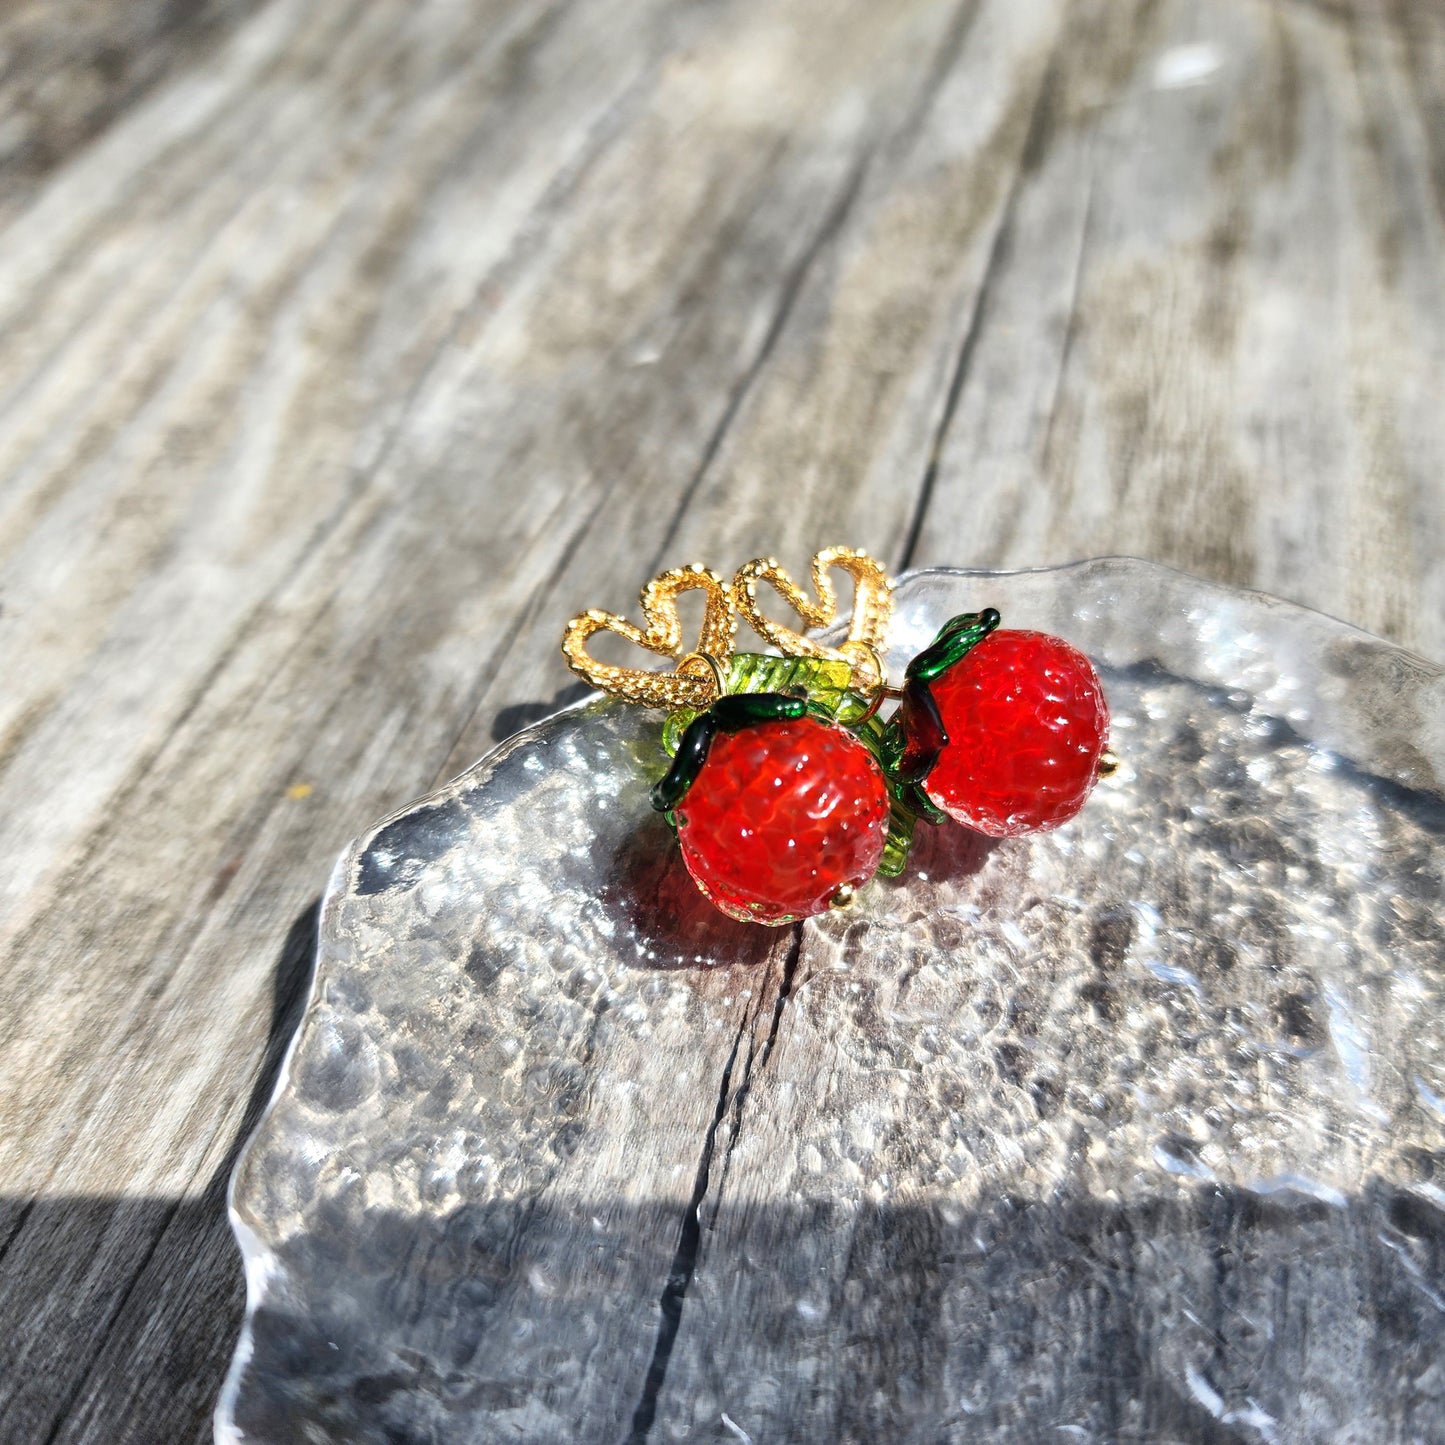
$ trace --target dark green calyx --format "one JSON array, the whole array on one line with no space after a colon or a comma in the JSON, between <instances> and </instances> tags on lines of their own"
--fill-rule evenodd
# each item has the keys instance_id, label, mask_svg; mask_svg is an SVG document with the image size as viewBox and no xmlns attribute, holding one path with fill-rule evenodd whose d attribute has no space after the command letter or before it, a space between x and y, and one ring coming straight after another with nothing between
<instances>
[{"instance_id":1,"label":"dark green calyx","mask_svg":"<svg viewBox=\"0 0 1445 1445\"><path fill-rule=\"evenodd\" d=\"M936 701L926 682L910 674L905 681L898 714L899 727L902 738L902 749L896 772L899 779L907 784L922 785L950 740Z\"/></svg>"},{"instance_id":2,"label":"dark green calyx","mask_svg":"<svg viewBox=\"0 0 1445 1445\"><path fill-rule=\"evenodd\" d=\"M697 715L683 731L668 772L651 790L650 798L653 809L668 814L681 803L699 775L707 759L713 739L718 732L735 733L751 726L768 722L801 718L809 712L808 697L777 693L728 694L716 700L709 709Z\"/></svg>"},{"instance_id":3,"label":"dark green calyx","mask_svg":"<svg viewBox=\"0 0 1445 1445\"><path fill-rule=\"evenodd\" d=\"M867 700L851 689L852 664L843 659L735 653L728 663L725 694L783 693L792 696L806 695L809 714L825 721L837 721L847 726L867 711ZM670 713L663 726L663 746L669 757L675 753L683 732L699 711L683 707Z\"/></svg>"},{"instance_id":4,"label":"dark green calyx","mask_svg":"<svg viewBox=\"0 0 1445 1445\"><path fill-rule=\"evenodd\" d=\"M963 657L980 641L999 626L1002 617L996 609L986 608L979 612L957 615L945 624L929 647L914 657L906 669L906 678L926 683L934 680Z\"/></svg>"},{"instance_id":5,"label":"dark green calyx","mask_svg":"<svg viewBox=\"0 0 1445 1445\"><path fill-rule=\"evenodd\" d=\"M705 762L718 725L712 711L706 711L698 715L684 731L668 772L650 791L651 806L659 812L668 813L680 803L695 781Z\"/></svg>"},{"instance_id":6,"label":"dark green calyx","mask_svg":"<svg viewBox=\"0 0 1445 1445\"><path fill-rule=\"evenodd\" d=\"M945 821L948 815L931 800L920 785L913 784L900 787L900 797L903 804L919 818L931 824L937 825Z\"/></svg>"},{"instance_id":7,"label":"dark green calyx","mask_svg":"<svg viewBox=\"0 0 1445 1445\"><path fill-rule=\"evenodd\" d=\"M904 871L918 821L937 822L943 815L916 785L904 779L901 772L908 740L901 722L901 709L886 721L876 713L855 729L855 736L872 752L884 774L890 801L890 813L884 850L878 873L885 877L896 877Z\"/></svg>"},{"instance_id":8,"label":"dark green calyx","mask_svg":"<svg viewBox=\"0 0 1445 1445\"><path fill-rule=\"evenodd\" d=\"M719 730L733 734L749 726L772 721L793 720L803 717L809 709L806 696L777 693L739 693L721 697L712 705L710 712Z\"/></svg>"},{"instance_id":9,"label":"dark green calyx","mask_svg":"<svg viewBox=\"0 0 1445 1445\"><path fill-rule=\"evenodd\" d=\"M909 662L895 713L885 722L874 716L857 729L858 735L879 761L887 782L890 800L889 827L879 871L883 876L896 876L904 871L918 821L938 823L946 816L925 792L924 785L950 739L930 684L966 655L980 641L1001 624L999 611L988 607L979 612L957 615L945 624L928 647Z\"/></svg>"}]
</instances>

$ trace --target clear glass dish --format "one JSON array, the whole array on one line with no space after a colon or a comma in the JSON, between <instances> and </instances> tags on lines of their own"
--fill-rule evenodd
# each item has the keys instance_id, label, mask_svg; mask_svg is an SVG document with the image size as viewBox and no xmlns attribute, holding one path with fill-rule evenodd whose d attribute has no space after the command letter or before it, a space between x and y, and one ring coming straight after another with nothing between
<instances>
[{"instance_id":1,"label":"clear glass dish","mask_svg":"<svg viewBox=\"0 0 1445 1445\"><path fill-rule=\"evenodd\" d=\"M1059 632L1096 659L1110 697L1120 769L1063 830L995 845L952 827L924 831L905 876L869 886L850 909L786 931L732 923L699 898L645 794L663 768L658 714L596 701L532 726L431 797L381 823L343 855L326 897L312 998L273 1102L237 1168L230 1211L247 1266L249 1311L216 1419L222 1442L1233 1440L1445 1439L1445 927L1445 671L1327 617L1138 561L1110 559L1026 573L921 572L900 582L890 661L896 674L948 615L993 604L1009 625Z\"/></svg>"}]
</instances>

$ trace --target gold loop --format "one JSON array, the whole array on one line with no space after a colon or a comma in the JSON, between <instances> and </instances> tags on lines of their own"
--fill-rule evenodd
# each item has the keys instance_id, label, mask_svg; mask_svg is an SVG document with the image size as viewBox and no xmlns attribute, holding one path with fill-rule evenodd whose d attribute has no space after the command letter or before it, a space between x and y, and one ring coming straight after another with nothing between
<instances>
[{"instance_id":1,"label":"gold loop","mask_svg":"<svg viewBox=\"0 0 1445 1445\"><path fill-rule=\"evenodd\" d=\"M686 654L678 660L675 670L678 675L682 675L690 663L703 662L711 672L716 685L716 694L709 702L715 701L726 694L728 685L727 673L722 663L714 654L703 651L694 651Z\"/></svg>"},{"instance_id":2,"label":"gold loop","mask_svg":"<svg viewBox=\"0 0 1445 1445\"><path fill-rule=\"evenodd\" d=\"M886 661L879 647L872 641L857 639L844 642L840 649L854 669L854 682L867 690L886 693L889 689ZM872 666L872 677L860 673L862 662L858 657L858 653Z\"/></svg>"},{"instance_id":3,"label":"gold loop","mask_svg":"<svg viewBox=\"0 0 1445 1445\"><path fill-rule=\"evenodd\" d=\"M850 722L850 727L856 729L871 719L880 709L885 701L902 699L903 694L901 690L888 686L886 683L877 687L865 711Z\"/></svg>"}]
</instances>

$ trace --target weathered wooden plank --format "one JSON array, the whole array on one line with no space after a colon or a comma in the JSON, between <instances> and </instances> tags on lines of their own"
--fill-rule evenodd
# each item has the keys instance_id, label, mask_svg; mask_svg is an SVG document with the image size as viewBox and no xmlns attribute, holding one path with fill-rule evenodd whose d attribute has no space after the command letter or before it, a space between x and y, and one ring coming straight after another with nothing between
<instances>
[{"instance_id":1,"label":"weathered wooden plank","mask_svg":"<svg viewBox=\"0 0 1445 1445\"><path fill-rule=\"evenodd\" d=\"M1022 148L1059 11L1055 5L964 5L940 27L935 55L904 54L908 69L899 81L908 98L892 131L875 124L797 269L766 353L766 375L752 380L687 486L685 501L647 557L653 570L683 557L730 567L749 557L775 551L800 572L822 536L845 536L882 558L899 557L940 418L948 371L967 324ZM528 618L510 649L502 688L485 700L449 757L446 771L457 772L491 740L495 708L546 695L555 677L556 611ZM555 594L625 611L634 604L637 584L583 554L555 579ZM608 505L626 535L649 536L650 491Z\"/></svg>"},{"instance_id":2,"label":"weathered wooden plank","mask_svg":"<svg viewBox=\"0 0 1445 1445\"><path fill-rule=\"evenodd\" d=\"M275 959L343 837L482 751L498 729L566 688L553 651L559 619L583 603L627 608L648 569L695 554L724 566L772 549L797 567L819 541L847 538L891 559L1022 565L1121 549L1297 596L1436 654L1443 652L1438 372L1445 32L1436 10L1332 7L864 4L308 6L280 1L260 12L14 202L0 231L0 670L0 936L7 950L0 1014L0 1415L19 1437L93 1438L169 1418L183 1437L206 1388L175 1394L158 1371L186 1307L199 1380L225 1356L231 1325L200 1302L236 1300L235 1276L199 1269L190 1306L170 1278L196 1252L220 1266L229 1246L210 1208L266 1049Z\"/></svg>"},{"instance_id":3,"label":"weathered wooden plank","mask_svg":"<svg viewBox=\"0 0 1445 1445\"><path fill-rule=\"evenodd\" d=\"M272 938L300 893L277 911L273 879L318 877L322 860L290 857L309 810L283 798L289 780L317 778L329 804L373 813L385 795L415 791L452 739L458 702L475 705L476 663L461 634L492 610L493 650L505 645L509 610L534 606L586 522L608 537L620 518L660 549L669 518L655 504L657 488L680 492L758 368L810 262L857 191L857 157L877 123L853 95L827 103L838 62L877 61L880 38L902 49L876 80L904 123L916 109L911 60L952 17L927 7L860 26L856 15L791 30L795 56L817 55L768 117L743 114L701 150L688 128L752 51L780 40L757 16L706 64L681 65L615 148L576 172L579 187L539 255L513 264L499 305L485 292L409 398L412 417L369 475L303 410L298 467L331 461L330 506L303 537L283 526L262 566L240 558L254 591L198 619L181 605L205 600L207 552L267 516L244 483L274 488L289 438L278 420L309 376L272 378L275 353L255 347L213 382L226 399L260 366L262 399L248 419L273 431L261 458L223 432L210 451L232 488L228 515L192 517L196 457L162 475L144 539L181 527L176 569L154 572L141 548L70 603L99 636L72 629L77 706L94 709L108 674L119 696L93 713L96 738L44 701L10 757L12 779L64 742L76 811L26 816L29 914L11 920L18 952L29 965L16 979L7 1072L8 1174L20 1199L53 1175L69 1188L198 1189L224 1157L237 1121L220 1122L254 1043L242 1037L218 1058L212 1042L254 1011L275 945L238 969L231 952L261 914ZM43 1412L96 1379L76 1337L105 1335L110 1281L144 1269L156 1242L141 1216L25 1219L6 1254L13 1309L31 1320L6 1373L10 1417L43 1427ZM272 292L283 317L300 297L302 320L269 322L292 334L366 265L367 226L358 221L341 254L305 262L272 245L278 276L306 263L324 278ZM87 582L81 517L114 470L96 469L97 484L44 513L56 556L70 540L83 549L66 581ZM595 363L649 344L659 323L668 334L668 371L645 364L601 377ZM358 705L342 678L347 665L393 679L339 729L327 720ZM439 578L452 574L459 599L479 572L491 586L458 617L435 608ZM388 48L382 24L331 61L362 71ZM167 675L136 671L136 648L114 647L117 593L131 633ZM475 458L455 454L476 434L493 436L489 487L477 487ZM151 419L151 455L184 415L183 396ZM314 364L348 357L353 335L322 336ZM257 206L253 225L272 226L287 187L310 185L283 172L279 200ZM110 970L86 969L98 937L122 941ZM318 700L313 722L286 741L298 694ZM83 1060L104 1056L112 1086L101 1098ZM616 563L590 555L583 574L600 586ZM417 692L394 683L430 653ZM110 734L132 686L130 736ZM646 268L635 261L641 215L652 252ZM282 26L272 48L306 64ZM676 396L703 398L699 414L676 416ZM285 580L288 541L308 559ZM343 783L379 789L371 802L348 797ZM666 180L639 210L639 191L654 174ZM176 807L178 793L207 800L203 811ZM222 139L234 145L250 128L239 118ZM40 912L43 878L55 879L48 912ZM126 1129L143 1097L147 1129ZM365 479L346 496L346 461ZM815 128L788 138L812 110ZM590 75L606 79L590 46ZM122 392L120 421L135 429ZM62 1339L66 1365L48 1357ZM516 506L519 475L530 504ZM170 897L153 893L163 871Z\"/></svg>"},{"instance_id":4,"label":"weathered wooden plank","mask_svg":"<svg viewBox=\"0 0 1445 1445\"><path fill-rule=\"evenodd\" d=\"M58 0L54 3L19 3L0 13L0 171L0 214L12 213L34 193L34 187L166 77L193 61L255 8L251 0L204 0L182 5L146 0L120 5L98 0Z\"/></svg>"},{"instance_id":5,"label":"weathered wooden plank","mask_svg":"<svg viewBox=\"0 0 1445 1445\"><path fill-rule=\"evenodd\" d=\"M1193 7L1075 7L1071 49L1093 63L1062 66L1002 240L961 374L958 401L915 559L949 560L968 531L977 564L1032 565L1114 552L1146 554L1219 579L1276 591L1438 656L1445 646L1441 429L1430 398L1445 343L1438 196L1408 69L1439 77L1445 39L1435 7L1410 7L1411 22L1387 25L1371 7L1266 6L1247 2Z\"/></svg>"}]
</instances>

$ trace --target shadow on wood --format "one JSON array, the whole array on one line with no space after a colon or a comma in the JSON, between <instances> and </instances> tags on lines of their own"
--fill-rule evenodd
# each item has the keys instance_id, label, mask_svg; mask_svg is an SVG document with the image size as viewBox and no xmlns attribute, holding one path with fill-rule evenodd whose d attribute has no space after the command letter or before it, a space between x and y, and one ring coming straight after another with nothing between
<instances>
[{"instance_id":1,"label":"shadow on wood","mask_svg":"<svg viewBox=\"0 0 1445 1445\"><path fill-rule=\"evenodd\" d=\"M556 692L550 701L524 702L503 707L498 710L490 732L493 743L504 742L516 733L593 694L594 690L587 683L577 682L563 688Z\"/></svg>"},{"instance_id":2,"label":"shadow on wood","mask_svg":"<svg viewBox=\"0 0 1445 1445\"><path fill-rule=\"evenodd\" d=\"M0 1421L0 1443L63 1442L100 1428L112 1439L144 1440L151 1445L208 1438L210 1415L239 1330L245 1298L240 1260L226 1215L226 1193L236 1160L274 1090L282 1059L301 1015L316 947L319 897L293 922L275 966L267 1040L241 1121L223 1159L198 1196L182 1200L48 1196L29 1204L0 1198L0 1218L17 1215L12 1240L25 1232L32 1253L54 1265L37 1271L47 1278L65 1275L68 1261L91 1259L90 1271L57 1328L54 1314L43 1330L14 1317L0 1321L0 1368L27 1379ZM164 1396L170 1405L165 1418L156 1418L153 1401ZM108 1327L97 1329L97 1312L109 1316Z\"/></svg>"}]
</instances>

